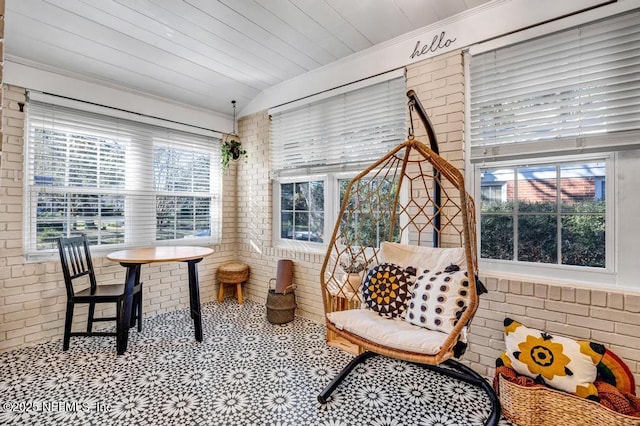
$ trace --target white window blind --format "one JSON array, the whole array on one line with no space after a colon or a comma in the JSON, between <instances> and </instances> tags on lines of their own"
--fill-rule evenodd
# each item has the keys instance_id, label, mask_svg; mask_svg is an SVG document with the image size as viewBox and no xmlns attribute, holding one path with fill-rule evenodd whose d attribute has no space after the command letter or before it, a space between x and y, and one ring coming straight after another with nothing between
<instances>
[{"instance_id":1,"label":"white window blind","mask_svg":"<svg viewBox=\"0 0 640 426\"><path fill-rule=\"evenodd\" d=\"M210 244L219 241L220 223L220 152L218 139L30 100L27 109L28 126L26 150L27 184L26 220L27 224L27 254L34 254L54 248L55 238L85 232L93 245L115 247L158 244L184 243L185 239L194 239L203 244Z\"/></svg>"},{"instance_id":2,"label":"white window blind","mask_svg":"<svg viewBox=\"0 0 640 426\"><path fill-rule=\"evenodd\" d=\"M636 12L585 25L507 47L473 56L470 65L471 99L471 158L534 154L554 154L609 149L630 143L628 137L602 137L621 132L636 131L640 128L640 13ZM640 140L631 137L635 144Z\"/></svg>"},{"instance_id":3,"label":"white window blind","mask_svg":"<svg viewBox=\"0 0 640 426\"><path fill-rule=\"evenodd\" d=\"M272 114L272 164L275 175L286 174L287 170L307 169L309 173L328 167L349 164L367 164L387 153L391 148L404 140L406 133L406 89L405 80L401 77L335 96L290 110Z\"/></svg>"}]
</instances>

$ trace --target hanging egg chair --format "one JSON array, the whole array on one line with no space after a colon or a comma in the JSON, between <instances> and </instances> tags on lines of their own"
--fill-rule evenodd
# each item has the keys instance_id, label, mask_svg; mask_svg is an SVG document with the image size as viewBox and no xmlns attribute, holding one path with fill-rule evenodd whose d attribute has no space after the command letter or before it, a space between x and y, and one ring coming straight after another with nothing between
<instances>
[{"instance_id":1,"label":"hanging egg chair","mask_svg":"<svg viewBox=\"0 0 640 426\"><path fill-rule=\"evenodd\" d=\"M474 200L466 193L463 175L458 169L438 155L433 129L415 95L410 91L410 106L417 109L427 130L430 146L410 137L352 179L341 191L341 207L321 270L321 283L329 344L349 349L358 354L317 398L323 404L333 391L357 364L376 354L416 363L480 387L488 394L492 408L486 424L496 425L500 417L500 406L495 393L487 381L470 368L453 359L461 356L466 348L466 335L478 306L480 293L486 291L477 278L477 266Z\"/></svg>"}]
</instances>

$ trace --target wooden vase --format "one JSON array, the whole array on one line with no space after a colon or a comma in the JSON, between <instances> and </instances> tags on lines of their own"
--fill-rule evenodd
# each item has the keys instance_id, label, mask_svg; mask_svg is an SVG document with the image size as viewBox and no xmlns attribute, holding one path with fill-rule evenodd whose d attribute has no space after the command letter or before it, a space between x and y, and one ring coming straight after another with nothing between
<instances>
[{"instance_id":1,"label":"wooden vase","mask_svg":"<svg viewBox=\"0 0 640 426\"><path fill-rule=\"evenodd\" d=\"M361 273L345 273L342 280L344 284L343 287L343 292L348 293L359 294L361 287L363 278Z\"/></svg>"}]
</instances>

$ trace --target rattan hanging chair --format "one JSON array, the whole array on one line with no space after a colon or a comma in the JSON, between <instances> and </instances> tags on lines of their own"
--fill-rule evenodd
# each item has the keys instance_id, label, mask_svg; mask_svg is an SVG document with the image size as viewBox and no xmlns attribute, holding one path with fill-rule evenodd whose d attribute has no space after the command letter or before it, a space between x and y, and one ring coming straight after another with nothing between
<instances>
[{"instance_id":1,"label":"rattan hanging chair","mask_svg":"<svg viewBox=\"0 0 640 426\"><path fill-rule=\"evenodd\" d=\"M492 408L486 424L497 424L500 417L500 406L496 396L486 380L466 366L452 359L461 355L466 347L466 334L478 306L478 294L486 290L477 279L475 212L473 199L466 193L464 179L460 171L438 155L435 140L431 140L430 147L411 137L355 177L341 191L342 206L326 254L321 271L321 282L326 319L328 343L340 346L345 344L358 348L358 354L317 398L324 404L332 392L356 365L373 355L378 354L420 364L480 387L488 394ZM429 305L441 308L436 301L413 300L432 296L429 284L423 286L421 294L416 294L418 282L438 278L442 274L454 276L452 271L466 279L447 282L447 290L465 294L453 320L420 314ZM421 116L431 139L435 138L433 130L420 105ZM398 300L404 290L390 286L407 278L401 285L406 288L405 304ZM398 280L380 285L389 275Z\"/></svg>"}]
</instances>

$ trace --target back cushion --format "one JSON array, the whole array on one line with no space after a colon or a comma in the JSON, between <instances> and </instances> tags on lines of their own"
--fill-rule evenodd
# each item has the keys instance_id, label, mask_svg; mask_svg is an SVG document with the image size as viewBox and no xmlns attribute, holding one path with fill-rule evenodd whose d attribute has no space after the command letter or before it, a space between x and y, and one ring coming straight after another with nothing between
<instances>
[{"instance_id":1,"label":"back cushion","mask_svg":"<svg viewBox=\"0 0 640 426\"><path fill-rule=\"evenodd\" d=\"M380 249L379 256L381 262L393 263L403 267L424 268L437 271L441 271L451 264L457 265L464 271L466 267L466 258L464 248L438 248L422 246L415 246L389 242L382 242Z\"/></svg>"}]
</instances>

